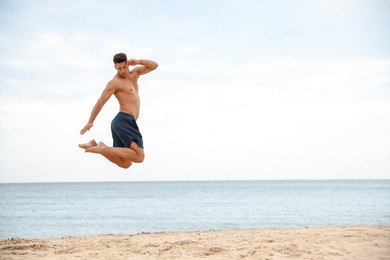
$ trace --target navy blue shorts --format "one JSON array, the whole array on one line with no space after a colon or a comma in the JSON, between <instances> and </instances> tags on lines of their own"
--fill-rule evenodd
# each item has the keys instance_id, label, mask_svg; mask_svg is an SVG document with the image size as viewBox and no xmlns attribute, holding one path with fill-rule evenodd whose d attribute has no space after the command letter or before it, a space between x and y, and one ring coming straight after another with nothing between
<instances>
[{"instance_id":1,"label":"navy blue shorts","mask_svg":"<svg viewBox=\"0 0 390 260\"><path fill-rule=\"evenodd\" d=\"M112 120L111 127L112 134L113 140L113 147L130 147L133 140L139 147L143 149L143 143L142 136L137 125L135 118L131 115L123 112L119 112L116 117Z\"/></svg>"}]
</instances>

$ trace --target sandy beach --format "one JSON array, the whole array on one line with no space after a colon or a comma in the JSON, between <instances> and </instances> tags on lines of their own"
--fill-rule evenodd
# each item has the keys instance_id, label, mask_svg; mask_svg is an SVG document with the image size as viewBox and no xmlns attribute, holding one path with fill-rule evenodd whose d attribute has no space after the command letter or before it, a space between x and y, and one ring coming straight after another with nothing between
<instances>
[{"instance_id":1,"label":"sandy beach","mask_svg":"<svg viewBox=\"0 0 390 260\"><path fill-rule=\"evenodd\" d=\"M144 233L129 235L106 235L91 237L70 237L43 239L30 239L14 238L0 241L0 259L279 259L283 258L296 259L390 259L390 227L375 227L327 227L249 230L227 231L165 232L161 233Z\"/></svg>"}]
</instances>

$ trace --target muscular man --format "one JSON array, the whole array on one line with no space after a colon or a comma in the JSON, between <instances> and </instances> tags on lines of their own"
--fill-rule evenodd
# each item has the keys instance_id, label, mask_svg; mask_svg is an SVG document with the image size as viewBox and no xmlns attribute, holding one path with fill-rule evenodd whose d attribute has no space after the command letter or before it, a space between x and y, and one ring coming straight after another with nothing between
<instances>
[{"instance_id":1,"label":"muscular man","mask_svg":"<svg viewBox=\"0 0 390 260\"><path fill-rule=\"evenodd\" d=\"M89 142L84 144L79 144L79 147L85 149L85 152L97 153L102 155L112 162L123 168L129 168L133 162L140 163L144 160L144 150L142 136L138 128L136 121L138 119L140 111L140 99L138 93L138 77L152 71L157 68L158 64L150 60L141 60L133 59L127 60L126 54L122 53L115 54L113 59L117 73L109 82L93 108L88 122L80 132L81 136L93 126L94 121L104 105L113 94L118 100L120 107L120 111L112 121L111 126L112 136L114 141L112 147L107 146L101 142L97 144L94 139ZM135 66L130 72L129 66Z\"/></svg>"}]
</instances>

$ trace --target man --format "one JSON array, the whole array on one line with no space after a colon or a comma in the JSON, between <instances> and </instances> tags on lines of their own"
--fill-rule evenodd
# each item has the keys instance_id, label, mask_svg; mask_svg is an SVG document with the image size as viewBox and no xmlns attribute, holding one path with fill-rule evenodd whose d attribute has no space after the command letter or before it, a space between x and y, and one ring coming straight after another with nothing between
<instances>
[{"instance_id":1,"label":"man","mask_svg":"<svg viewBox=\"0 0 390 260\"><path fill-rule=\"evenodd\" d=\"M89 142L84 144L78 144L82 148L87 152L100 154L112 162L123 168L129 168L133 163L141 163L144 159L144 150L142 136L138 128L136 121L138 119L140 111L140 99L138 93L138 78L143 75L155 70L158 66L156 62L149 60L141 60L133 59L127 60L127 55L123 53L119 53L113 56L114 63L117 74L109 82L93 108L88 122L80 132L81 136L93 126L94 121L104 105L110 98L114 94L118 101L120 106L120 111L112 121L111 128L113 140L113 147L109 147L101 142L97 144L94 139ZM136 66L130 71L129 66Z\"/></svg>"}]
</instances>

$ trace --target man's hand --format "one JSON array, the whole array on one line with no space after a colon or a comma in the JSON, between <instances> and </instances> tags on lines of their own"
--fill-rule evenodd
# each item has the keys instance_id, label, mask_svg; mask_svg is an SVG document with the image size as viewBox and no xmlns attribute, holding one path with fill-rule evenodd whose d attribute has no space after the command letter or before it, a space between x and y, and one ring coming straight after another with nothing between
<instances>
[{"instance_id":1,"label":"man's hand","mask_svg":"<svg viewBox=\"0 0 390 260\"><path fill-rule=\"evenodd\" d=\"M93 123L87 123L84 128L80 131L80 133L82 136L85 132L90 130L90 129L93 125Z\"/></svg>"},{"instance_id":2,"label":"man's hand","mask_svg":"<svg viewBox=\"0 0 390 260\"><path fill-rule=\"evenodd\" d=\"M128 60L127 64L133 66L141 64L141 61L136 59L131 59L129 60Z\"/></svg>"}]
</instances>

